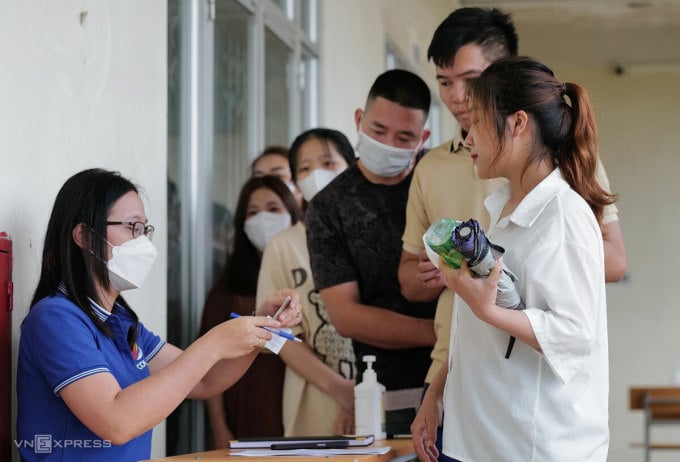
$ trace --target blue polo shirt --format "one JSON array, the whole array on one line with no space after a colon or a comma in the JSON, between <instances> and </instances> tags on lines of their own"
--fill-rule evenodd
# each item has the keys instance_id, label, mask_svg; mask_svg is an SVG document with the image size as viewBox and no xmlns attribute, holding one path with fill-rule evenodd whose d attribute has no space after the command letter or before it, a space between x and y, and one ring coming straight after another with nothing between
<instances>
[{"instance_id":1,"label":"blue polo shirt","mask_svg":"<svg viewBox=\"0 0 680 462\"><path fill-rule=\"evenodd\" d=\"M166 343L139 323L136 344L131 350L126 337L134 321L121 306L115 305L111 314L91 301L97 316L109 326L114 334L113 338L108 337L74 304L62 292L38 302L30 311L23 324L20 339L17 376L18 415L16 443L23 461L45 460L64 461L133 461L150 458L151 430L123 445L115 445L91 432L69 409L59 395L60 390L79 379L102 372L112 373L122 389L151 375L147 364Z\"/></svg>"}]
</instances>

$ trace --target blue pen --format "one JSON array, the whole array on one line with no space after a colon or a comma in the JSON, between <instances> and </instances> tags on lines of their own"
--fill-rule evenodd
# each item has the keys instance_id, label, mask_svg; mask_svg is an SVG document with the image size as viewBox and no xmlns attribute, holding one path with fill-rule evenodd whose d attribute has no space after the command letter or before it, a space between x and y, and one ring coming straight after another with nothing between
<instances>
[{"instance_id":1,"label":"blue pen","mask_svg":"<svg viewBox=\"0 0 680 462\"><path fill-rule=\"evenodd\" d=\"M269 332L280 336L288 340L296 342L302 342L302 340L284 331L283 331L265 326L260 327ZM231 318L237 318L241 316L236 313L232 312L230 315Z\"/></svg>"}]
</instances>

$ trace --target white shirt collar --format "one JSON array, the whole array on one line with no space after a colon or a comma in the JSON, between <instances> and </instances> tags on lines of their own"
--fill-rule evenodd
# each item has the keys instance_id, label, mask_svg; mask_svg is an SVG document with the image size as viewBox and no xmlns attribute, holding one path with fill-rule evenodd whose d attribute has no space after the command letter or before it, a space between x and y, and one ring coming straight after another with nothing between
<instances>
[{"instance_id":1,"label":"white shirt collar","mask_svg":"<svg viewBox=\"0 0 680 462\"><path fill-rule=\"evenodd\" d=\"M561 192L570 188L569 184L564 180L560 170L556 168L525 196L508 218L508 220L513 222L519 226L526 227L530 227L538 217L551 199ZM484 202L486 207L490 214L492 224L498 223L501 212L510 196L509 184L506 183L491 193Z\"/></svg>"}]
</instances>

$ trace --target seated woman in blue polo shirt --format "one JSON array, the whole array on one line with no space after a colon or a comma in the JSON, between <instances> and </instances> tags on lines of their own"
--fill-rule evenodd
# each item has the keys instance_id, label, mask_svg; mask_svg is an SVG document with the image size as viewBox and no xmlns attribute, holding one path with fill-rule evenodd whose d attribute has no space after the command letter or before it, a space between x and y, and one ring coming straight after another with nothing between
<instances>
[{"instance_id":1,"label":"seated woman in blue polo shirt","mask_svg":"<svg viewBox=\"0 0 680 462\"><path fill-rule=\"evenodd\" d=\"M290 289L275 292L257 310L257 316L239 318L217 325L183 351L146 329L119 292L143 285L157 254L150 240L154 227L149 225L137 187L118 173L92 168L76 174L65 183L57 195L46 233L40 278L29 313L22 324L17 381L18 404L17 439L22 460L99 460L122 461L150 458L151 429L165 418L186 398L203 399L222 392L241 377L272 334L262 327L292 326L300 322L299 297ZM288 294L294 299L276 321L265 317L274 313Z\"/></svg>"}]
</instances>

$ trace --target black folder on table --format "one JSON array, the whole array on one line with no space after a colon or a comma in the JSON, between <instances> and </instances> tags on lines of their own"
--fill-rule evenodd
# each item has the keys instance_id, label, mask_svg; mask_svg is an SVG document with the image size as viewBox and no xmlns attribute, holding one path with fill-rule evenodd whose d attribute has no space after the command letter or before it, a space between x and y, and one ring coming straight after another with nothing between
<instances>
[{"instance_id":1,"label":"black folder on table","mask_svg":"<svg viewBox=\"0 0 680 462\"><path fill-rule=\"evenodd\" d=\"M333 449L353 447L361 447L368 446L374 442L374 435L348 435L346 436L325 436L303 437L283 437L243 438L229 441L229 447L232 449L271 449L275 450L288 449Z\"/></svg>"}]
</instances>

